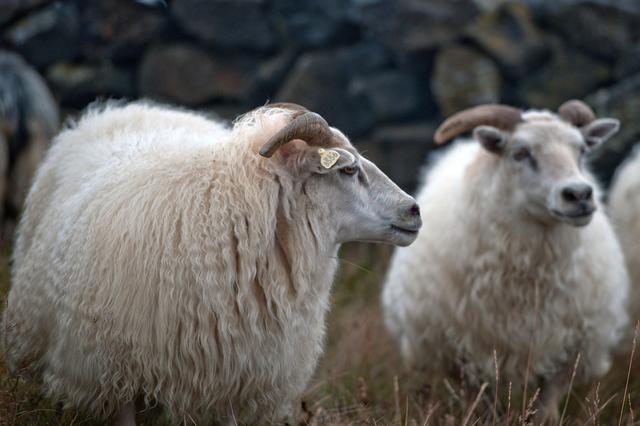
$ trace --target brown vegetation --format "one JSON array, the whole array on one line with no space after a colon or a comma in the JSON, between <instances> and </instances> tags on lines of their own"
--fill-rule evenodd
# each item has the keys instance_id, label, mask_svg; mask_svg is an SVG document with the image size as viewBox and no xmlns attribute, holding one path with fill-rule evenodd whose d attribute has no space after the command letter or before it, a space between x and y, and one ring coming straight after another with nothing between
<instances>
[{"instance_id":1,"label":"brown vegetation","mask_svg":"<svg viewBox=\"0 0 640 426\"><path fill-rule=\"evenodd\" d=\"M379 305L379 295L391 247L354 244L345 247L340 254L342 266L334 288L333 304L328 323L327 349L313 381L301 403L300 416L302 424L319 425L530 425L537 394L535 389L522 390L510 388L508 378L499 376L498 387L485 385L478 388L467 387L454 378L431 378L404 369L394 343L384 328ZM635 419L640 413L640 370L639 355L630 347L617 358L611 371L605 378L588 386L573 386L568 396L563 399L556 424L567 425L630 425L640 423ZM10 377L0 361L0 425L93 425L101 423L42 396L38 387ZM0 288L4 299L8 286L8 248L4 247L0 260ZM145 421L149 425L168 425L167 420L161 417Z\"/></svg>"}]
</instances>

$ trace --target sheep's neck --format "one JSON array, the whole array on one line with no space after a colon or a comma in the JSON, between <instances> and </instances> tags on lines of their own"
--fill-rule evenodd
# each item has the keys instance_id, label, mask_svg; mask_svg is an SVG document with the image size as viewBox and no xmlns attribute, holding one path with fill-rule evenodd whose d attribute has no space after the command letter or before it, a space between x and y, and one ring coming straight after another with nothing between
<instances>
[{"instance_id":1,"label":"sheep's neck","mask_svg":"<svg viewBox=\"0 0 640 426\"><path fill-rule=\"evenodd\" d=\"M336 258L339 245L327 243L327 237L323 233L323 214L305 202L291 207L289 219L285 213L281 203L276 214L276 227L274 235L274 245L276 254L272 260L276 260L286 274L285 282L281 284L287 286L287 293L293 306L309 306L310 303L323 305L327 303L337 264Z\"/></svg>"}]
</instances>

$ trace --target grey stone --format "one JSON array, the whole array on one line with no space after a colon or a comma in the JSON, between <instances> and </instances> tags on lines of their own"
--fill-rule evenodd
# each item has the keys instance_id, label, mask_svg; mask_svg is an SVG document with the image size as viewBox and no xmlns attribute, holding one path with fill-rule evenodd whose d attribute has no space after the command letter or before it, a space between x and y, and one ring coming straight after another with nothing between
<instances>
[{"instance_id":1,"label":"grey stone","mask_svg":"<svg viewBox=\"0 0 640 426\"><path fill-rule=\"evenodd\" d=\"M534 24L531 12L526 4L520 3L508 3L488 13L480 15L471 26L468 31L469 36L498 61L511 77L517 77L530 72L532 68L541 63L547 53L542 36Z\"/></svg>"},{"instance_id":2,"label":"grey stone","mask_svg":"<svg viewBox=\"0 0 640 426\"><path fill-rule=\"evenodd\" d=\"M613 71L613 80L620 80L636 73L640 71L640 42L638 44L627 49L625 54L620 56L620 57L616 62Z\"/></svg>"},{"instance_id":3,"label":"grey stone","mask_svg":"<svg viewBox=\"0 0 640 426\"><path fill-rule=\"evenodd\" d=\"M627 54L629 47L637 45L640 41L640 2L633 0L608 1L604 0L565 0L544 2L537 6L539 17L551 28L567 39L570 43L595 56L610 61L615 61L622 55Z\"/></svg>"},{"instance_id":4,"label":"grey stone","mask_svg":"<svg viewBox=\"0 0 640 426\"><path fill-rule=\"evenodd\" d=\"M42 67L60 60L73 60L78 53L79 39L79 27L78 12L76 6L71 3L53 3L24 17L11 25L6 34L6 38L10 44L18 50L29 62L37 67Z\"/></svg>"},{"instance_id":5,"label":"grey stone","mask_svg":"<svg viewBox=\"0 0 640 426\"><path fill-rule=\"evenodd\" d=\"M409 52L430 49L442 44L456 40L462 33L465 27L478 13L478 9L472 0L372 0L359 2L355 8L354 15L366 31L381 42L396 50Z\"/></svg>"},{"instance_id":6,"label":"grey stone","mask_svg":"<svg viewBox=\"0 0 640 426\"><path fill-rule=\"evenodd\" d=\"M433 135L437 127L434 122L416 122L399 125L391 125L378 128L373 134L369 142L361 144L356 143L359 149L366 150L368 143L372 145L377 153L376 164L402 188L412 192L418 184L420 172L428 152L434 148Z\"/></svg>"},{"instance_id":7,"label":"grey stone","mask_svg":"<svg viewBox=\"0 0 640 426\"><path fill-rule=\"evenodd\" d=\"M350 0L277 0L272 2L271 13L275 21L280 22L285 31L287 40L298 46L305 48L322 46L332 42L339 38L343 41L344 37L350 29L351 25L348 15Z\"/></svg>"},{"instance_id":8,"label":"grey stone","mask_svg":"<svg viewBox=\"0 0 640 426\"><path fill-rule=\"evenodd\" d=\"M140 66L138 74L138 83L140 91L143 95L192 106L196 106L215 99L242 99L248 96L253 87L255 64L250 58L234 57L227 55L215 55L201 49L182 44L174 44L153 49L147 53Z\"/></svg>"},{"instance_id":9,"label":"grey stone","mask_svg":"<svg viewBox=\"0 0 640 426\"><path fill-rule=\"evenodd\" d=\"M51 0L0 0L0 25L2 25L14 18L16 15L40 5L45 4Z\"/></svg>"},{"instance_id":10,"label":"grey stone","mask_svg":"<svg viewBox=\"0 0 640 426\"><path fill-rule=\"evenodd\" d=\"M474 0L474 3L484 12L491 12L505 4L509 4L509 0Z\"/></svg>"},{"instance_id":11,"label":"grey stone","mask_svg":"<svg viewBox=\"0 0 640 426\"><path fill-rule=\"evenodd\" d=\"M356 79L350 84L349 91L357 96L362 96L366 101L370 107L376 121L386 121L412 115L418 108L421 102L420 87L414 75L410 73L398 70L386 70L376 74Z\"/></svg>"},{"instance_id":12,"label":"grey stone","mask_svg":"<svg viewBox=\"0 0 640 426\"><path fill-rule=\"evenodd\" d=\"M543 16L551 14L556 14L567 10L573 8L584 5L596 5L596 6L609 8L629 13L636 13L640 12L640 3L636 0L556 0L552 1L546 0L523 0L523 2L527 4L535 11L537 15Z\"/></svg>"},{"instance_id":13,"label":"grey stone","mask_svg":"<svg viewBox=\"0 0 640 426\"><path fill-rule=\"evenodd\" d=\"M300 57L276 96L276 100L299 103L323 115L330 123L353 136L365 133L373 125L373 117L365 102L357 92L349 91L350 83L359 76L370 74L384 66L387 61L385 54L377 45L363 44L346 48L308 53Z\"/></svg>"},{"instance_id":14,"label":"grey stone","mask_svg":"<svg viewBox=\"0 0 640 426\"><path fill-rule=\"evenodd\" d=\"M496 65L488 58L475 50L459 45L455 45L440 50L436 55L434 72L431 81L431 89L442 114L447 116L466 108L484 103L494 103L499 101L502 78Z\"/></svg>"},{"instance_id":15,"label":"grey stone","mask_svg":"<svg viewBox=\"0 0 640 426\"><path fill-rule=\"evenodd\" d=\"M621 126L619 133L597 150L593 155L592 162L599 177L605 183L609 182L616 166L621 162L630 151L633 145L640 140L640 99L640 73L611 87L600 89L584 99L593 107L598 117L611 117L620 120Z\"/></svg>"},{"instance_id":16,"label":"grey stone","mask_svg":"<svg viewBox=\"0 0 640 426\"><path fill-rule=\"evenodd\" d=\"M256 89L258 100L261 98L271 98L281 83L285 78L288 72L293 66L297 57L296 53L294 49L286 49L278 54L260 63L257 68L255 76L256 78Z\"/></svg>"},{"instance_id":17,"label":"grey stone","mask_svg":"<svg viewBox=\"0 0 640 426\"><path fill-rule=\"evenodd\" d=\"M67 107L81 108L97 98L132 98L136 96L134 88L134 77L130 71L117 68L107 63L97 66L80 65L69 63L57 63L47 69L47 78L58 97L60 102Z\"/></svg>"},{"instance_id":18,"label":"grey stone","mask_svg":"<svg viewBox=\"0 0 640 426\"><path fill-rule=\"evenodd\" d=\"M93 0L80 3L80 18L83 23L82 53L87 58L98 61L107 58L120 63L134 63L138 62L145 46L161 35L167 24L168 16L166 9L148 7L131 0Z\"/></svg>"},{"instance_id":19,"label":"grey stone","mask_svg":"<svg viewBox=\"0 0 640 426\"><path fill-rule=\"evenodd\" d=\"M527 76L520 84L517 89L520 101L528 107L547 108L553 109L566 100L573 98L581 98L595 89L610 78L610 69L606 64L593 59L566 45L557 38L549 36L547 40L552 53L549 62L539 70Z\"/></svg>"},{"instance_id":20,"label":"grey stone","mask_svg":"<svg viewBox=\"0 0 640 426\"><path fill-rule=\"evenodd\" d=\"M266 10L267 5L265 0L175 0L171 5L173 14L180 25L189 33L213 46L230 49L239 48L257 50L269 50L275 47L276 41L276 34L269 22Z\"/></svg>"}]
</instances>

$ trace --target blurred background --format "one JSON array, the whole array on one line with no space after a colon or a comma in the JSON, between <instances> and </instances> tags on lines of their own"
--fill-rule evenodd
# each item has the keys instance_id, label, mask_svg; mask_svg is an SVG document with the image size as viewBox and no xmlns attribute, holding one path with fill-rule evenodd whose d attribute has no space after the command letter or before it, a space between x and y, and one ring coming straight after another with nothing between
<instances>
[{"instance_id":1,"label":"blurred background","mask_svg":"<svg viewBox=\"0 0 640 426\"><path fill-rule=\"evenodd\" d=\"M341 129L404 188L413 189L418 169L432 145L432 133L442 118L468 106L497 101L517 106L555 109L567 98L584 98L599 114L613 116L622 120L622 132L596 159L597 172L605 182L640 132L640 0L531 0L516 2L493 0L251 0L0 0L0 36L3 48L17 53L44 78L63 117L77 112L97 98L150 98L214 112L229 119L269 101L297 102L325 116L331 124ZM5 81L0 90L9 90Z\"/></svg>"},{"instance_id":2,"label":"blurred background","mask_svg":"<svg viewBox=\"0 0 640 426\"><path fill-rule=\"evenodd\" d=\"M622 121L621 132L592 156L596 173L605 185L640 136L640 1L634 0L159 0L0 0L0 176L0 210L10 225L16 222L31 176L61 122L99 98L148 98L210 112L229 120L268 101L297 102L323 115L332 125L344 131L360 149L404 189L414 191L419 171L431 149L433 132L444 117L464 108L483 103L501 102L520 107L555 109L564 101L576 97L590 103L598 115L615 117ZM316 411L380 405L376 414L398 413L399 363L393 346L380 323L378 296L390 248L354 245L342 253L353 261L344 264L339 275L329 329L328 350L312 389L309 410ZM20 411L42 413L44 409L35 389L21 390L3 376L0 364L0 411L25 424L65 424L65 413L41 420L38 413L19 418ZM5 231L0 271L0 294L8 288L7 268L12 226ZM412 404L427 404L428 394L414 393ZM425 407L416 418L422 421L429 411Z\"/></svg>"}]
</instances>

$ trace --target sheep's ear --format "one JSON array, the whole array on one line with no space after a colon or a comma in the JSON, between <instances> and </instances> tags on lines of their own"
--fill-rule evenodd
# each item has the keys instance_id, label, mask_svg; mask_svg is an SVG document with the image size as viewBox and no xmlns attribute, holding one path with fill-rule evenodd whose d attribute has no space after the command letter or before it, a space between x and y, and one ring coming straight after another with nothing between
<instances>
[{"instance_id":1,"label":"sheep's ear","mask_svg":"<svg viewBox=\"0 0 640 426\"><path fill-rule=\"evenodd\" d=\"M292 172L300 174L309 173L315 173L324 174L341 168L350 165L355 161L355 157L350 152L340 148L323 148L309 145L303 140L296 139L281 147L278 151L279 154Z\"/></svg>"},{"instance_id":2,"label":"sheep's ear","mask_svg":"<svg viewBox=\"0 0 640 426\"><path fill-rule=\"evenodd\" d=\"M308 161L309 168L315 173L324 174L351 165L356 161L355 156L346 150L338 148L312 148L310 154Z\"/></svg>"},{"instance_id":3,"label":"sheep's ear","mask_svg":"<svg viewBox=\"0 0 640 426\"><path fill-rule=\"evenodd\" d=\"M475 128L473 132L474 138L488 151L495 154L499 154L503 152L507 142L507 136L500 130L491 126L482 125Z\"/></svg>"},{"instance_id":4,"label":"sheep's ear","mask_svg":"<svg viewBox=\"0 0 640 426\"><path fill-rule=\"evenodd\" d=\"M597 119L580 129L586 143L590 148L594 148L605 142L615 134L620 129L620 124L619 120L610 118L604 118L600 119Z\"/></svg>"}]
</instances>

